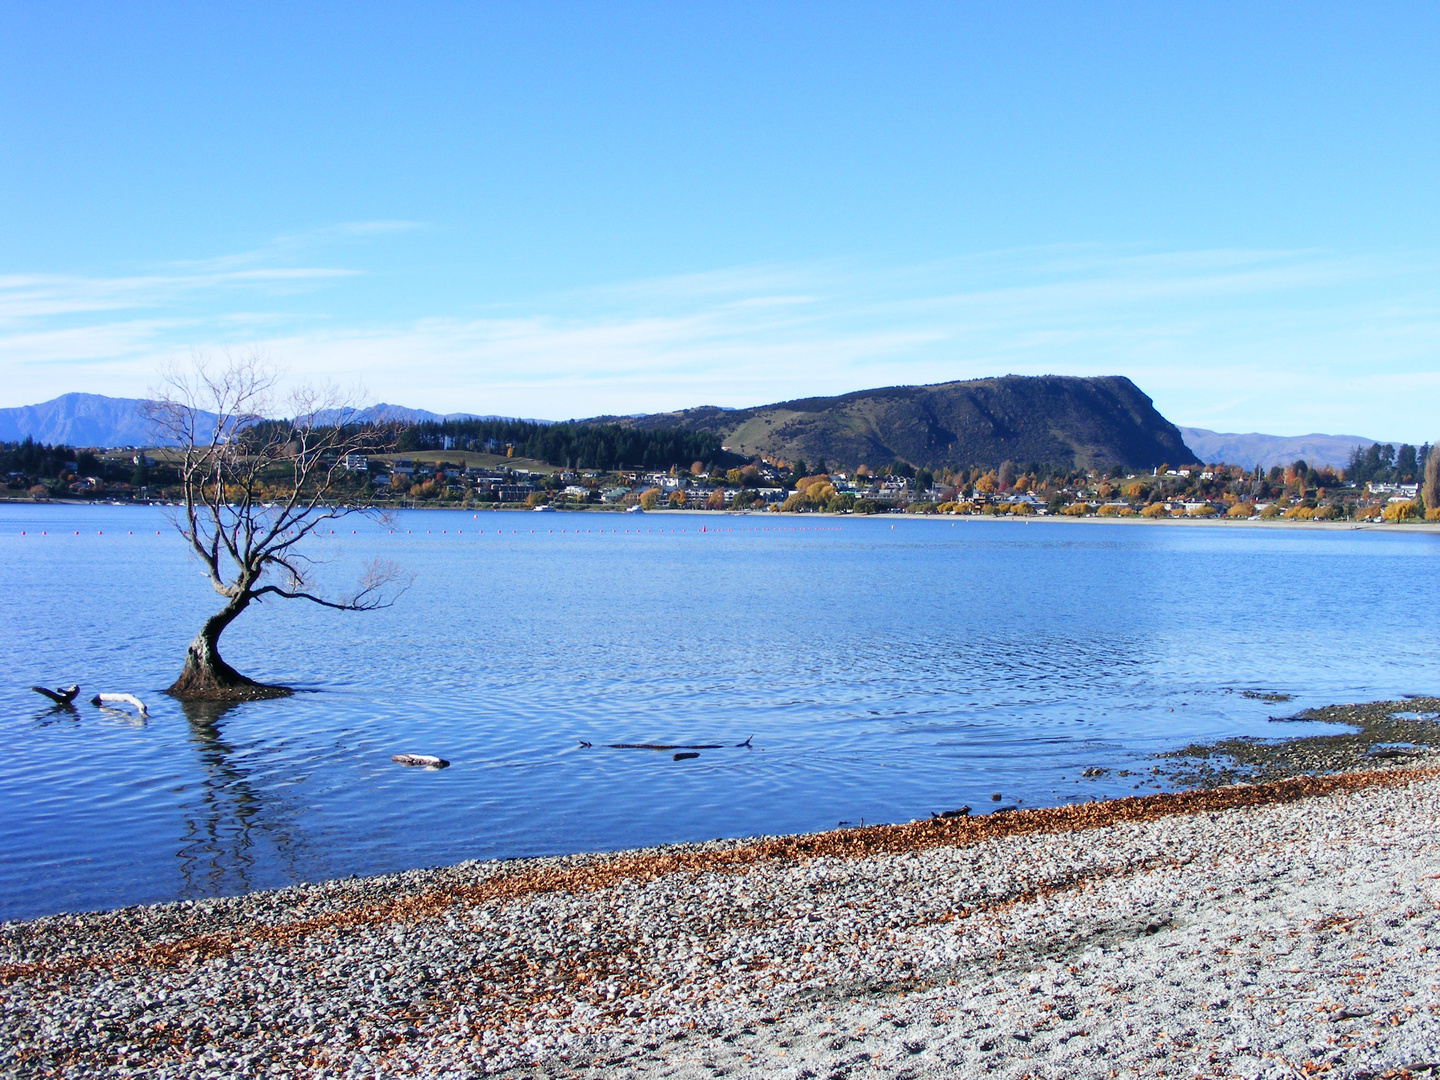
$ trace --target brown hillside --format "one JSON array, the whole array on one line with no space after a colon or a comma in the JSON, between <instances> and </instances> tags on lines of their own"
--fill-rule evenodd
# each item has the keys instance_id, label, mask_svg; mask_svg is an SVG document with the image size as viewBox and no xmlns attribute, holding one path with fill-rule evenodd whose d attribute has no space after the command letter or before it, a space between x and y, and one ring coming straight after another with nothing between
<instances>
[{"instance_id":1,"label":"brown hillside","mask_svg":"<svg viewBox=\"0 0 1440 1080\"><path fill-rule=\"evenodd\" d=\"M1123 466L1138 468L1198 462L1177 428L1157 412L1149 398L1126 377L1010 376L922 386L897 386L737 410L703 407L670 413L596 419L649 429L675 427L716 433L736 453L813 461L823 458L834 466L882 465L898 458L923 467L996 465L1005 460L1089 467Z\"/></svg>"}]
</instances>

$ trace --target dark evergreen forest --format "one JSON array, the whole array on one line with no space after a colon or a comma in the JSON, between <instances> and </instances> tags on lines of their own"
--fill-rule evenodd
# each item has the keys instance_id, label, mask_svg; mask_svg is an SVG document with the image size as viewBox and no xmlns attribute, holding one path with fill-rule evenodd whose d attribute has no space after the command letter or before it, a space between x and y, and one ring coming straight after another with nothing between
<instances>
[{"instance_id":1,"label":"dark evergreen forest","mask_svg":"<svg viewBox=\"0 0 1440 1080\"><path fill-rule=\"evenodd\" d=\"M79 452L65 445L48 445L35 442L32 438L28 437L20 442L0 442L0 471L40 477L54 477L67 470L93 474L99 468L97 460L92 453Z\"/></svg>"},{"instance_id":2,"label":"dark evergreen forest","mask_svg":"<svg viewBox=\"0 0 1440 1080\"><path fill-rule=\"evenodd\" d=\"M398 434L397 451L433 451L453 448L499 453L513 448L513 456L537 459L552 465L596 470L688 468L695 460L709 466L741 463L741 458L723 451L717 434L669 428L645 431L617 426L573 423L539 424L519 420L479 419L424 423L407 427Z\"/></svg>"},{"instance_id":3,"label":"dark evergreen forest","mask_svg":"<svg viewBox=\"0 0 1440 1080\"><path fill-rule=\"evenodd\" d=\"M1419 448L1406 444L1396 447L1391 444L1380 444L1376 443L1365 449L1359 446L1355 447L1345 467L1345 479L1362 484L1369 482L1396 483L1418 483L1423 464L1430 448L1428 444Z\"/></svg>"}]
</instances>

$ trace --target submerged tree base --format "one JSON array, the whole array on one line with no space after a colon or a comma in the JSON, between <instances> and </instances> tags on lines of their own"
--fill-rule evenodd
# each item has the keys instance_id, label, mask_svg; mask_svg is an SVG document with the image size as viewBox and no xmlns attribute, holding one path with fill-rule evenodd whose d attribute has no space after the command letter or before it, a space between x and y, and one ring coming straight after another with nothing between
<instances>
[{"instance_id":1,"label":"submerged tree base","mask_svg":"<svg viewBox=\"0 0 1440 1080\"><path fill-rule=\"evenodd\" d=\"M224 629L246 605L233 603L210 618L188 648L184 665L178 679L164 692L182 701L233 702L278 698L292 695L295 691L289 687L259 683L241 674L221 657L218 648L218 639Z\"/></svg>"},{"instance_id":2,"label":"submerged tree base","mask_svg":"<svg viewBox=\"0 0 1440 1080\"><path fill-rule=\"evenodd\" d=\"M292 695L295 691L289 687L259 683L241 674L221 659L211 643L207 648L197 638L197 644L192 644L186 663L179 677L165 692L182 701L232 702L278 698Z\"/></svg>"},{"instance_id":3,"label":"submerged tree base","mask_svg":"<svg viewBox=\"0 0 1440 1080\"><path fill-rule=\"evenodd\" d=\"M181 701L210 702L234 702L280 698L294 695L294 689L286 686L261 684L252 682L244 685L227 686L213 685L198 685L188 681L183 676L164 692Z\"/></svg>"}]
</instances>

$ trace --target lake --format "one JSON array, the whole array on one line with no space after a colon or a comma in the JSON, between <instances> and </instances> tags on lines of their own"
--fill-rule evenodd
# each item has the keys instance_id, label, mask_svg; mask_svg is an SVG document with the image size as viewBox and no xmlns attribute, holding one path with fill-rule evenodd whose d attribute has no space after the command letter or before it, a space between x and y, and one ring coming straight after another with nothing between
<instances>
[{"instance_id":1,"label":"lake","mask_svg":"<svg viewBox=\"0 0 1440 1080\"><path fill-rule=\"evenodd\" d=\"M302 688L292 699L184 709L161 692L177 674L186 644L219 601L157 508L4 505L0 519L0 919L202 896L477 859L573 852L907 820L960 806L1040 805L1153 790L1149 775L1079 780L1089 766L1149 771L1149 755L1199 739L1308 733L1321 726L1269 723L1306 706L1440 692L1440 536L1419 533L974 520L408 511L388 526L349 521L324 541L327 576L341 583L366 559L382 554L414 574L414 584L392 609L355 615L273 600L244 614L221 641L225 658L249 676ZM137 694L151 706L148 721L87 705L52 711L33 683ZM611 748L611 743L719 744L680 761L669 751ZM396 752L441 755L452 767L432 772L391 763ZM1245 697L1245 690L1294 694L1286 705Z\"/></svg>"}]
</instances>

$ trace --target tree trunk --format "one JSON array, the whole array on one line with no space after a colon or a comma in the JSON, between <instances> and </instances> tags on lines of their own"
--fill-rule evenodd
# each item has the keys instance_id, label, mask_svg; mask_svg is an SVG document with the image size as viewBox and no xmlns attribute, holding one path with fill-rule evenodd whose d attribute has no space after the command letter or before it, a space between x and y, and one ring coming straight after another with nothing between
<instances>
[{"instance_id":1,"label":"tree trunk","mask_svg":"<svg viewBox=\"0 0 1440 1080\"><path fill-rule=\"evenodd\" d=\"M285 696L293 692L290 688L261 684L244 676L223 660L218 649L218 640L225 629L249 604L249 597L234 599L219 612L207 619L200 631L188 647L184 666L180 675L165 693L182 700L234 701Z\"/></svg>"}]
</instances>

